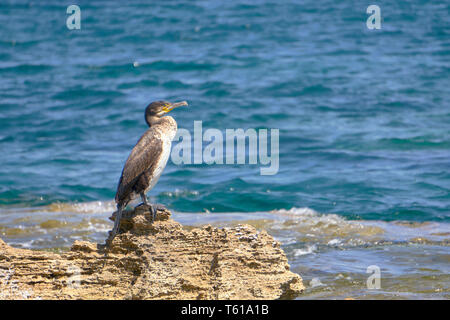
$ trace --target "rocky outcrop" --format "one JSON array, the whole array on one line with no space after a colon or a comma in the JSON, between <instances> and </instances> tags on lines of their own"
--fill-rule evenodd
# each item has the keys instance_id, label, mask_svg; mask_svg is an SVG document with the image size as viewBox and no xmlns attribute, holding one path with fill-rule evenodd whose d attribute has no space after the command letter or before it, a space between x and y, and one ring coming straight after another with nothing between
<instances>
[{"instance_id":1,"label":"rocky outcrop","mask_svg":"<svg viewBox=\"0 0 450 320\"><path fill-rule=\"evenodd\" d=\"M290 299L298 295L304 288L300 276L290 271L287 259L278 242L264 231L259 232L251 226L243 225L233 228L220 229L207 226L200 228L185 228L170 218L170 212L166 210L158 211L156 221L151 222L150 213L147 207L141 206L134 210L125 212L120 226L121 232L113 241L109 249L102 245L77 240L68 252L62 254L40 251L11 248L0 239L0 299Z\"/></svg>"}]
</instances>

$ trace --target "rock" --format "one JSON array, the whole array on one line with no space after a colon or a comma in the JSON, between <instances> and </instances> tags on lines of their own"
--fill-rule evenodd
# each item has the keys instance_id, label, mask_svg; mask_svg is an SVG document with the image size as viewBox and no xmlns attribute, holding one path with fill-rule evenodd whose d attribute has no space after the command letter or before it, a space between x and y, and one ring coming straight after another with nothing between
<instances>
[{"instance_id":1,"label":"rock","mask_svg":"<svg viewBox=\"0 0 450 320\"><path fill-rule=\"evenodd\" d=\"M188 230L171 218L168 210L158 211L156 221L151 222L151 215L147 206L141 206L133 210L125 212L120 224L120 232L113 241L110 248L85 241L75 241L70 251L60 254L50 252L12 248L0 239L0 299L292 299L304 290L301 277L290 271L287 259L278 242L264 231L259 232L251 226L243 225L233 228L220 229L209 226Z\"/></svg>"}]
</instances>

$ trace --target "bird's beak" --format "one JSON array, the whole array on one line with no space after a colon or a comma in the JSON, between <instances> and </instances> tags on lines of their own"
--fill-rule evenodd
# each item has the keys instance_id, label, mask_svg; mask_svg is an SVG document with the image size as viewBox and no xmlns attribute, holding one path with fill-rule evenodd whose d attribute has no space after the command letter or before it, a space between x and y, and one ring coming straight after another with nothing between
<instances>
[{"instance_id":1,"label":"bird's beak","mask_svg":"<svg viewBox=\"0 0 450 320\"><path fill-rule=\"evenodd\" d=\"M173 103L169 105L164 107L163 110L163 111L167 113L171 111L176 108L183 106L187 106L189 104L185 101L181 101L183 102L179 102Z\"/></svg>"}]
</instances>

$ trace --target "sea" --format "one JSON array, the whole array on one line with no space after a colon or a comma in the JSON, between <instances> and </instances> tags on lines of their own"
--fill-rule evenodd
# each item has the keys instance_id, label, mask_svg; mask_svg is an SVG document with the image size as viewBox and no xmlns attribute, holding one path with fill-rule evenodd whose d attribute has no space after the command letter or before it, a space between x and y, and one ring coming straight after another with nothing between
<instances>
[{"instance_id":1,"label":"sea","mask_svg":"<svg viewBox=\"0 0 450 320\"><path fill-rule=\"evenodd\" d=\"M403 1L260 0L234 1L215 0L193 1L170 0L158 1L19 1L0 1L0 238L13 247L57 251L68 250L75 239L103 243L113 224L108 218L115 209L114 198L120 174L129 152L146 129L144 109L152 100L188 101L189 106L171 112L179 127L193 132L194 121L202 121L203 129L279 129L279 168L275 175L261 175L262 164L176 164L170 159L156 187L148 193L150 201L163 204L173 212L173 219L191 227L209 224L220 227L247 224L263 229L281 242L292 270L302 276L306 289L298 299L450 299L450 3L446 1L407 0ZM371 21L379 21L378 28L369 28ZM367 12L370 5L376 5L379 10Z\"/></svg>"}]
</instances>

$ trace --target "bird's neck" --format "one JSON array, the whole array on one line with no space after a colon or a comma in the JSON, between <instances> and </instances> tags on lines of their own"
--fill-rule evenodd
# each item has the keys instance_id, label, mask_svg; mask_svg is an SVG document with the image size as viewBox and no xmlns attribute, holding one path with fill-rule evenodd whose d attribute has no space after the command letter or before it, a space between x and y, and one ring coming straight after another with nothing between
<instances>
[{"instance_id":1,"label":"bird's neck","mask_svg":"<svg viewBox=\"0 0 450 320\"><path fill-rule=\"evenodd\" d=\"M159 117L155 117L149 116L150 117L146 117L146 121L149 126L149 128L156 128L156 127L160 128L165 131L169 132L173 131L176 132L177 128L177 124L173 117L169 116L165 116L160 118Z\"/></svg>"},{"instance_id":2,"label":"bird's neck","mask_svg":"<svg viewBox=\"0 0 450 320\"><path fill-rule=\"evenodd\" d=\"M154 126L158 124L162 118L154 116L146 116L145 120L149 127L150 127Z\"/></svg>"}]
</instances>

